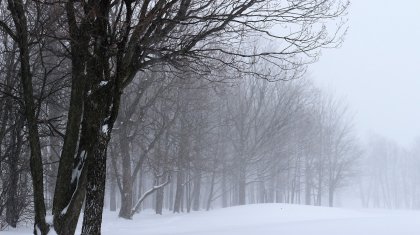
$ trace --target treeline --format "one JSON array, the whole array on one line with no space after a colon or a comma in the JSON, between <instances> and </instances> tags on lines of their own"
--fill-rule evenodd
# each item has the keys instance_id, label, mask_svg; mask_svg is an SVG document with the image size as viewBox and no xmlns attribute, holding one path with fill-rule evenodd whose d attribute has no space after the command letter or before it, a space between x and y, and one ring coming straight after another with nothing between
<instances>
[{"instance_id":1,"label":"treeline","mask_svg":"<svg viewBox=\"0 0 420 235\"><path fill-rule=\"evenodd\" d=\"M308 1L254 0L170 0L140 0L36 1L8 0L0 3L0 227L15 227L23 220L33 222L34 234L47 234L51 231L61 235L73 234L82 214L82 234L100 234L105 197L113 210L119 209L120 217L129 218L143 207L153 205L159 214L165 207L177 212L258 202L282 201L320 204L327 199L332 206L334 193L345 181L357 152L345 106L332 97L324 94L303 78L308 64L316 61L322 48L340 46L346 27L344 18L349 4L346 0Z\"/></svg>"},{"instance_id":2,"label":"treeline","mask_svg":"<svg viewBox=\"0 0 420 235\"><path fill-rule=\"evenodd\" d=\"M213 83L194 78L175 80L170 76L155 72L158 82L142 93L136 88L124 98L122 108L108 154L111 163L108 167L108 198L111 211L118 210L121 217L130 218L141 208L154 208L159 215L163 209L179 212L256 203L283 202L333 206L335 192L347 183L354 171L355 163L362 154L352 129L351 114L344 103L331 95L323 92L315 87L306 79L284 82L271 82L246 75L237 80L225 79L226 84ZM150 196L139 206L145 195Z\"/></svg>"},{"instance_id":3,"label":"treeline","mask_svg":"<svg viewBox=\"0 0 420 235\"><path fill-rule=\"evenodd\" d=\"M410 147L403 147L394 141L378 135L371 135L368 140L368 144L365 148L366 152L361 162L362 166L360 173L359 183L360 187L360 198L364 207L377 208L400 209L420 209L420 190L419 186L420 174L419 170L420 162L420 144L419 139L415 140Z\"/></svg>"}]
</instances>

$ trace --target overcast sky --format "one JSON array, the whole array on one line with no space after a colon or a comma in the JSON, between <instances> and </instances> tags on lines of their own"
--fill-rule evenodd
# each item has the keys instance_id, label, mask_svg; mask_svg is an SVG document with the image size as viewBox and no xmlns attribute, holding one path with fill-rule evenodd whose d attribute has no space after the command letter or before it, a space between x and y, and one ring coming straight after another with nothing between
<instances>
[{"instance_id":1,"label":"overcast sky","mask_svg":"<svg viewBox=\"0 0 420 235\"><path fill-rule=\"evenodd\" d=\"M377 133L392 139L405 146L409 147L414 138L420 135L420 0L352 0L349 16L349 30L342 48L324 51L320 61L310 67L310 76L319 84L326 87L337 95L346 99L355 113L355 123L362 137L366 137L371 133Z\"/></svg>"}]
</instances>

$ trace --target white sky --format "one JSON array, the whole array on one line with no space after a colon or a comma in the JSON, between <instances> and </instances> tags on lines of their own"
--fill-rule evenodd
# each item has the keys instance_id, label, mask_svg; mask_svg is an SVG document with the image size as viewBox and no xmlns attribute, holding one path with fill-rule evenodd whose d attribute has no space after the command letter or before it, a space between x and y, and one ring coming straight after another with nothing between
<instances>
[{"instance_id":1,"label":"white sky","mask_svg":"<svg viewBox=\"0 0 420 235\"><path fill-rule=\"evenodd\" d=\"M341 48L324 51L320 61L310 67L310 76L319 84L326 87L337 95L345 98L355 113L355 124L362 138L370 133L376 133L395 140L403 146L409 146L415 137L420 136L420 0L352 0L349 15L349 30L344 43Z\"/></svg>"}]
</instances>

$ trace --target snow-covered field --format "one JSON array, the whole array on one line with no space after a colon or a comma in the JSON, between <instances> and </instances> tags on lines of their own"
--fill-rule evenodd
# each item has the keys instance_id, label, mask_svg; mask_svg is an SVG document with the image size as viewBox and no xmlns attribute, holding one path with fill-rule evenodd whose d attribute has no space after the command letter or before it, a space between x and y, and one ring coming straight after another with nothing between
<instances>
[{"instance_id":1,"label":"snow-covered field","mask_svg":"<svg viewBox=\"0 0 420 235\"><path fill-rule=\"evenodd\" d=\"M115 213L104 213L103 235L135 235L139 234L144 235L253 235L279 235L284 234L293 235L420 235L420 212L408 211L362 210L358 210L305 206L281 204L260 204L234 207L225 209L219 209L208 212L196 212L189 214L173 214L169 212L162 216L154 215L152 211L146 211L136 215L132 221L119 219ZM16 230L2 231L1 235L15 235L30 234L30 228L21 228Z\"/></svg>"}]
</instances>

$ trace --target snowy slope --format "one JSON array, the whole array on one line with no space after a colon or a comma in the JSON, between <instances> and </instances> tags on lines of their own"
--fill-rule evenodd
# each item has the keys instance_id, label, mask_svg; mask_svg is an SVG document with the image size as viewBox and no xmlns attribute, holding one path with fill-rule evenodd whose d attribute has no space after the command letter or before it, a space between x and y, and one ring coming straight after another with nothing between
<instances>
[{"instance_id":1,"label":"snowy slope","mask_svg":"<svg viewBox=\"0 0 420 235\"><path fill-rule=\"evenodd\" d=\"M102 231L104 235L135 235L139 234L144 235L262 235L278 235L282 234L293 235L398 235L420 235L420 212L400 211L386 211L354 210L306 206L279 204L263 204L261 205L249 205L215 210L208 212L199 212L175 215L169 212L162 216L154 215L152 211L147 211L135 216L132 222L117 218L115 213L105 213ZM5 235L28 234L29 230L22 228L14 231L0 232Z\"/></svg>"}]
</instances>

